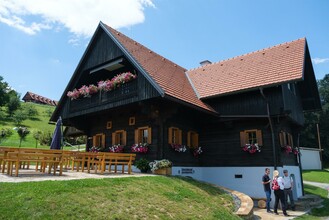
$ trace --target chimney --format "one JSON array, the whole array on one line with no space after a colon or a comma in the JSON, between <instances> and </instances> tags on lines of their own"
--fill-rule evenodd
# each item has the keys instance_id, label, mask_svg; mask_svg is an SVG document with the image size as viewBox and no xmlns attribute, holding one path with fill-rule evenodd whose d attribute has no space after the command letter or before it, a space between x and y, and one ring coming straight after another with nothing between
<instances>
[{"instance_id":1,"label":"chimney","mask_svg":"<svg viewBox=\"0 0 329 220\"><path fill-rule=\"evenodd\" d=\"M212 63L212 62L208 60L203 60L205 61L201 61L200 64L202 66L204 66Z\"/></svg>"}]
</instances>

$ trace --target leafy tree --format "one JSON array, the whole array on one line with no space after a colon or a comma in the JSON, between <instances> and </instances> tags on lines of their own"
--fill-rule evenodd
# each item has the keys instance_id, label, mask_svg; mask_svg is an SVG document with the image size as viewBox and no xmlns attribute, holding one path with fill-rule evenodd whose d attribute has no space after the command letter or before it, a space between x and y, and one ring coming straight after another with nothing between
<instances>
[{"instance_id":1,"label":"leafy tree","mask_svg":"<svg viewBox=\"0 0 329 220\"><path fill-rule=\"evenodd\" d=\"M318 81L318 85L322 106L322 111L314 113L305 113L305 125L303 130L301 133L301 146L310 147L317 147L318 144L316 124L319 124L320 135L321 145L324 151L323 158L324 165L329 165L329 74L326 74L323 79Z\"/></svg>"},{"instance_id":2,"label":"leafy tree","mask_svg":"<svg viewBox=\"0 0 329 220\"><path fill-rule=\"evenodd\" d=\"M20 138L20 142L19 147L21 147L21 144L24 139L25 141L26 136L31 132L27 129L29 128L23 127L17 127L19 128L15 128L15 129L17 132Z\"/></svg>"},{"instance_id":3,"label":"leafy tree","mask_svg":"<svg viewBox=\"0 0 329 220\"><path fill-rule=\"evenodd\" d=\"M0 106L4 106L8 101L8 95L7 97L8 87L9 87L7 83L3 81L3 77L1 75L0 77Z\"/></svg>"},{"instance_id":4,"label":"leafy tree","mask_svg":"<svg viewBox=\"0 0 329 220\"><path fill-rule=\"evenodd\" d=\"M39 141L40 145L44 145L49 146L51 145L52 137L52 133L49 131L42 131Z\"/></svg>"},{"instance_id":5,"label":"leafy tree","mask_svg":"<svg viewBox=\"0 0 329 220\"><path fill-rule=\"evenodd\" d=\"M1 128L0 131L0 144L7 138L12 135L13 132L12 131L10 128Z\"/></svg>"},{"instance_id":6,"label":"leafy tree","mask_svg":"<svg viewBox=\"0 0 329 220\"><path fill-rule=\"evenodd\" d=\"M32 133L33 137L36 141L36 146L35 147L37 148L38 143L40 140L42 135L42 131L38 130L34 130Z\"/></svg>"},{"instance_id":7,"label":"leafy tree","mask_svg":"<svg viewBox=\"0 0 329 220\"><path fill-rule=\"evenodd\" d=\"M12 117L11 117L14 122L15 122L16 126L21 126L21 123L28 118L27 117L27 116L24 110L19 109L17 110L13 113Z\"/></svg>"},{"instance_id":8,"label":"leafy tree","mask_svg":"<svg viewBox=\"0 0 329 220\"><path fill-rule=\"evenodd\" d=\"M20 100L20 96L14 91L10 91L8 94L9 99L7 103L6 102L7 110L9 115L12 116L14 112L15 111L20 108L20 104L21 104Z\"/></svg>"}]
</instances>

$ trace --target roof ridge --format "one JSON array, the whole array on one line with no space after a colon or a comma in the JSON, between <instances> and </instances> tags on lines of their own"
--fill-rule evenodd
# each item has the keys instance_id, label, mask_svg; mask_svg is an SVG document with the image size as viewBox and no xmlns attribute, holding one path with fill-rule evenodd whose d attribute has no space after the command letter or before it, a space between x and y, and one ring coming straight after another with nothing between
<instances>
[{"instance_id":1,"label":"roof ridge","mask_svg":"<svg viewBox=\"0 0 329 220\"><path fill-rule=\"evenodd\" d=\"M210 64L207 64L203 66L200 66L187 70L187 72L195 70L206 67L206 66L210 66L224 62L232 60L243 57L254 54L261 52L270 50L281 46L289 44L302 40L306 40L306 37L302 37L295 40L282 43L272 46L261 49L247 53L240 55L232 57L227 59L214 62Z\"/></svg>"},{"instance_id":2,"label":"roof ridge","mask_svg":"<svg viewBox=\"0 0 329 220\"><path fill-rule=\"evenodd\" d=\"M173 64L173 66L182 68L183 69L186 71L187 71L187 69L168 59L156 52L152 50L146 46L129 37L121 32L115 29L104 23L103 23L105 26L115 33L120 36L121 35L133 42L135 45L139 45L149 51L149 53L153 53L158 56L164 61L166 60L167 61Z\"/></svg>"}]
</instances>

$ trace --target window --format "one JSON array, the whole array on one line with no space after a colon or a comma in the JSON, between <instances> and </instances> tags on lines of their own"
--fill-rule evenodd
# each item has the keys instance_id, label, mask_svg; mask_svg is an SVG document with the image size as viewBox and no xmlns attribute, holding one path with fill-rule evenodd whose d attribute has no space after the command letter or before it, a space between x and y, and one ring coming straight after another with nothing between
<instances>
[{"instance_id":1,"label":"window","mask_svg":"<svg viewBox=\"0 0 329 220\"><path fill-rule=\"evenodd\" d=\"M99 133L101 134L97 134L93 136L93 146L98 147L105 148L105 134Z\"/></svg>"},{"instance_id":2,"label":"window","mask_svg":"<svg viewBox=\"0 0 329 220\"><path fill-rule=\"evenodd\" d=\"M135 142L136 144L140 143L144 143L151 144L152 140L151 135L151 128L149 127L141 127L137 129L135 129Z\"/></svg>"},{"instance_id":3,"label":"window","mask_svg":"<svg viewBox=\"0 0 329 220\"><path fill-rule=\"evenodd\" d=\"M182 142L182 130L179 129L175 127L170 127L168 131L168 143L171 144L180 144L181 146Z\"/></svg>"},{"instance_id":4,"label":"window","mask_svg":"<svg viewBox=\"0 0 329 220\"><path fill-rule=\"evenodd\" d=\"M260 147L261 146L263 145L262 138L262 132L261 130L253 129L251 130L245 130L240 132L240 138L241 146L243 146L247 144L253 144L257 143Z\"/></svg>"},{"instance_id":5,"label":"window","mask_svg":"<svg viewBox=\"0 0 329 220\"><path fill-rule=\"evenodd\" d=\"M191 148L197 147L199 146L199 142L198 137L199 137L198 133L197 133L193 131L189 131L187 134L187 146L189 147L193 147Z\"/></svg>"},{"instance_id":6,"label":"window","mask_svg":"<svg viewBox=\"0 0 329 220\"><path fill-rule=\"evenodd\" d=\"M293 146L293 137L290 133L282 131L279 134L280 145L282 146L282 147L287 145L292 146Z\"/></svg>"},{"instance_id":7,"label":"window","mask_svg":"<svg viewBox=\"0 0 329 220\"><path fill-rule=\"evenodd\" d=\"M106 128L109 129L113 128L112 127L112 121L108 121L107 124Z\"/></svg>"},{"instance_id":8,"label":"window","mask_svg":"<svg viewBox=\"0 0 329 220\"><path fill-rule=\"evenodd\" d=\"M129 120L129 125L135 125L135 117L130 117Z\"/></svg>"},{"instance_id":9,"label":"window","mask_svg":"<svg viewBox=\"0 0 329 220\"><path fill-rule=\"evenodd\" d=\"M122 130L119 130L112 133L112 145L126 145L126 131Z\"/></svg>"}]
</instances>

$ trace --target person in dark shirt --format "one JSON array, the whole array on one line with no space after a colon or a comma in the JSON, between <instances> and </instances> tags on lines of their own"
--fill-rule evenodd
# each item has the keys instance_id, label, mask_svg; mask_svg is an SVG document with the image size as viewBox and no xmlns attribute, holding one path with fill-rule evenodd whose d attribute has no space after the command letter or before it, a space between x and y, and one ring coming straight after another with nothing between
<instances>
[{"instance_id":1,"label":"person in dark shirt","mask_svg":"<svg viewBox=\"0 0 329 220\"><path fill-rule=\"evenodd\" d=\"M269 168L265 168L265 173L262 178L262 183L264 187L264 189L266 196L266 205L267 211L268 213L272 213L274 212L270 209L271 193L271 189L270 184L271 180L269 176L270 172L270 169Z\"/></svg>"}]
</instances>

